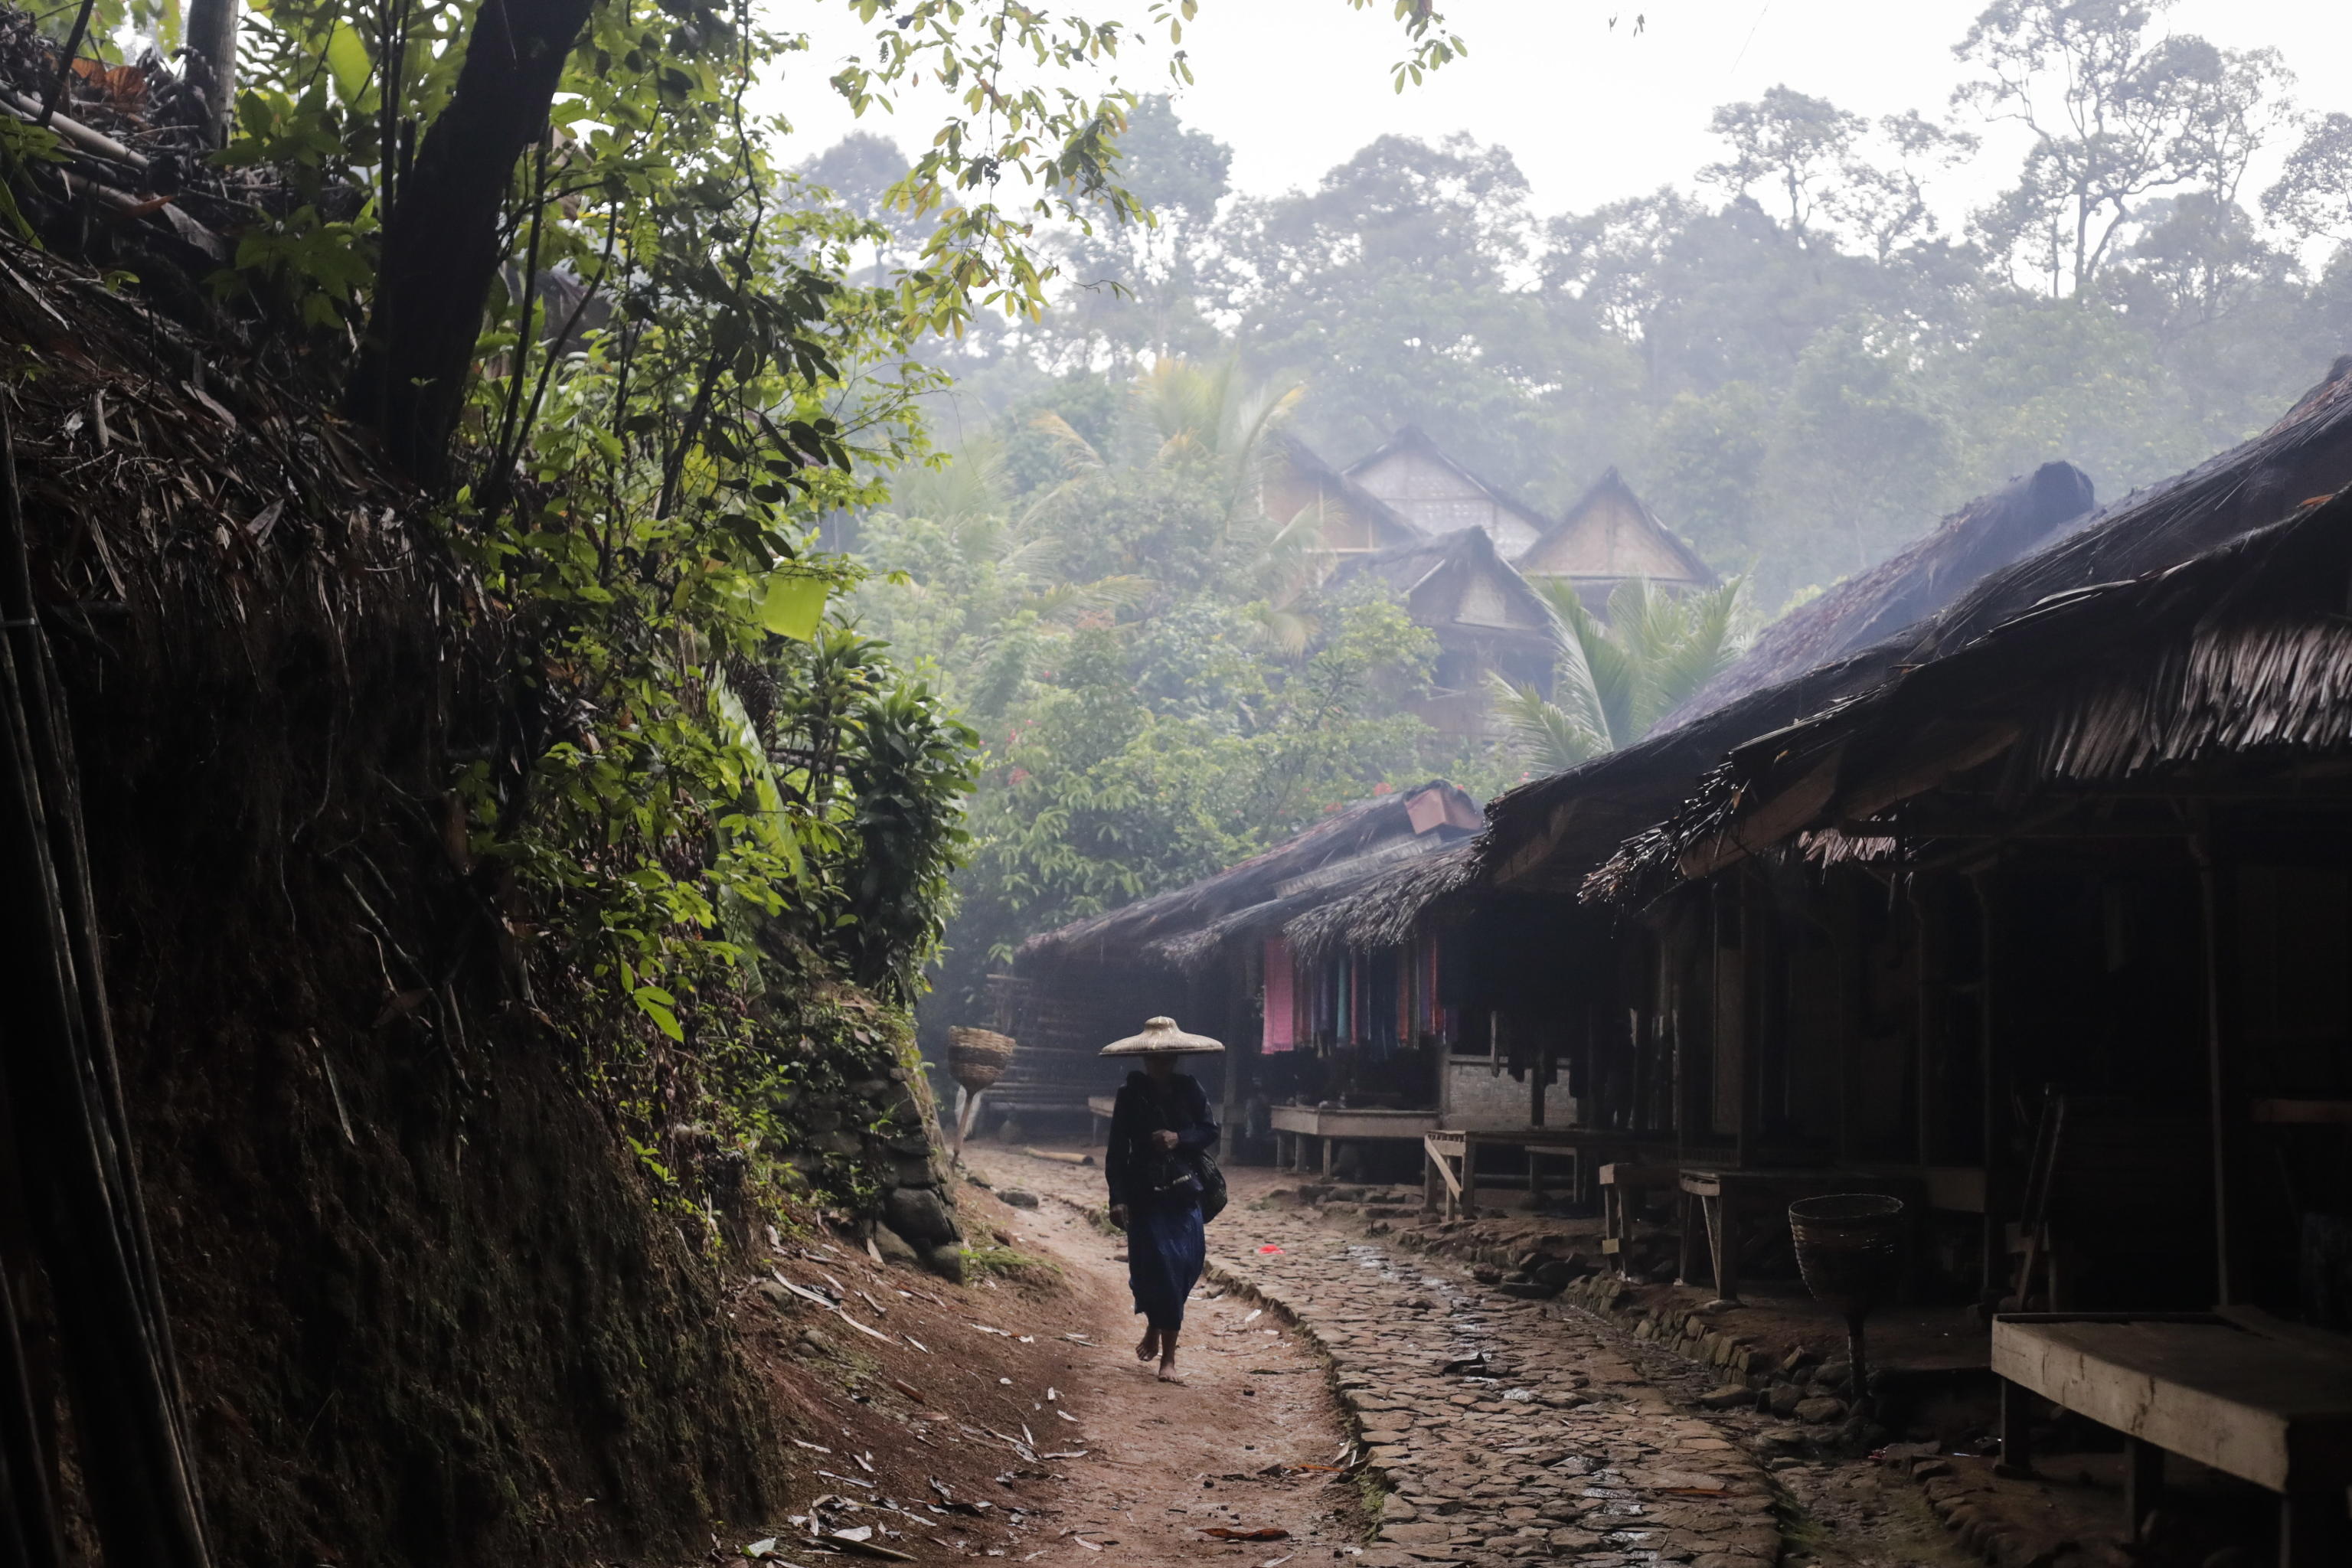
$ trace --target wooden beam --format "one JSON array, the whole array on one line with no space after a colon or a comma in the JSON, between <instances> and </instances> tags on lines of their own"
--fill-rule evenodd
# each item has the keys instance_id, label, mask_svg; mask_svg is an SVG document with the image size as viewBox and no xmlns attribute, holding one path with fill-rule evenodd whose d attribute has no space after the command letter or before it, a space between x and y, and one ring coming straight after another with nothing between
<instances>
[{"instance_id":1,"label":"wooden beam","mask_svg":"<svg viewBox=\"0 0 2352 1568\"><path fill-rule=\"evenodd\" d=\"M1847 792L1841 805L1841 816L1864 819L2000 755L2017 742L2022 731L2017 722L2006 721L1979 725L1930 725L1923 742L1939 729L1960 731L1948 743L1931 755L1920 756L1917 746L1893 770L1864 781Z\"/></svg>"},{"instance_id":2,"label":"wooden beam","mask_svg":"<svg viewBox=\"0 0 2352 1568\"><path fill-rule=\"evenodd\" d=\"M1676 863L1681 875L1687 879L1699 880L1744 858L1755 849L1770 845L1811 821L1828 804L1835 789L1841 749L1824 758L1797 782L1751 811L1738 816L1722 831L1685 851Z\"/></svg>"}]
</instances>

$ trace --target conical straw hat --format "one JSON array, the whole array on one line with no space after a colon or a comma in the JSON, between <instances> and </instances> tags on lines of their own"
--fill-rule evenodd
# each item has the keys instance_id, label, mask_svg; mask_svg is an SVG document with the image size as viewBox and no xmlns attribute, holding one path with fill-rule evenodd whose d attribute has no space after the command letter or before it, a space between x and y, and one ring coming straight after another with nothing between
<instances>
[{"instance_id":1,"label":"conical straw hat","mask_svg":"<svg viewBox=\"0 0 2352 1568\"><path fill-rule=\"evenodd\" d=\"M1119 1057L1163 1054L1197 1054L1222 1053L1224 1049L1223 1043L1215 1039L1181 1031L1171 1017L1156 1016L1147 1020L1140 1033L1116 1041L1098 1051L1101 1057Z\"/></svg>"}]
</instances>

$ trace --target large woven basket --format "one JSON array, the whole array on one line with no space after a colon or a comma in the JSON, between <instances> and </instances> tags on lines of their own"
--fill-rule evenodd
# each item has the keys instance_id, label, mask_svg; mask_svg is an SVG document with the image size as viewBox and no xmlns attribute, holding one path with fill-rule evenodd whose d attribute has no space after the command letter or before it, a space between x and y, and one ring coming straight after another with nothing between
<instances>
[{"instance_id":1,"label":"large woven basket","mask_svg":"<svg viewBox=\"0 0 2352 1568\"><path fill-rule=\"evenodd\" d=\"M966 1026L950 1027L949 1066L950 1076L966 1089L975 1093L992 1087L1004 1073L1016 1048L1016 1042L1009 1037L989 1030Z\"/></svg>"},{"instance_id":2,"label":"large woven basket","mask_svg":"<svg viewBox=\"0 0 2352 1568\"><path fill-rule=\"evenodd\" d=\"M1902 1201L1888 1195L1854 1194L1813 1197L1790 1204L1789 1213L1793 1243L1805 1283L1815 1298L1833 1304L1852 1317L1860 1317L1892 1297L1902 1278L1906 1208Z\"/></svg>"}]
</instances>

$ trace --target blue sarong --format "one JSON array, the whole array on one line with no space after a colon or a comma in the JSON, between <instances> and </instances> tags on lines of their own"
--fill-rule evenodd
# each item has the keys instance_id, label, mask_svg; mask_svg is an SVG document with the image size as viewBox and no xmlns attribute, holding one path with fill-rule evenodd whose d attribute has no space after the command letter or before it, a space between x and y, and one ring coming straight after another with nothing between
<instances>
[{"instance_id":1,"label":"blue sarong","mask_svg":"<svg viewBox=\"0 0 2352 1568\"><path fill-rule=\"evenodd\" d=\"M1184 1303L1201 1278L1204 1264L1204 1226L1198 1198L1186 1201L1147 1201L1130 1208L1127 1233L1130 1285L1137 1312L1145 1316L1150 1328L1168 1331L1181 1329Z\"/></svg>"}]
</instances>

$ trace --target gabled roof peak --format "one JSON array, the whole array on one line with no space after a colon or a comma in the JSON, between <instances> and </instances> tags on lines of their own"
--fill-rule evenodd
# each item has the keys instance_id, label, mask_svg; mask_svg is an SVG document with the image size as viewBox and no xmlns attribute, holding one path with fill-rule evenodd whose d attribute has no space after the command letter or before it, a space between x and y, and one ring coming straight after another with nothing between
<instances>
[{"instance_id":1,"label":"gabled roof peak","mask_svg":"<svg viewBox=\"0 0 2352 1568\"><path fill-rule=\"evenodd\" d=\"M1565 576L1593 581L1643 576L1656 580L1712 585L1717 580L1715 574L1689 545L1664 525L1614 467L1610 465L1521 557L1522 569L1533 576ZM1629 513L1640 552L1667 570L1591 570L1588 563L1566 559L1575 553L1571 537L1603 501L1617 501L1622 513Z\"/></svg>"}]
</instances>

